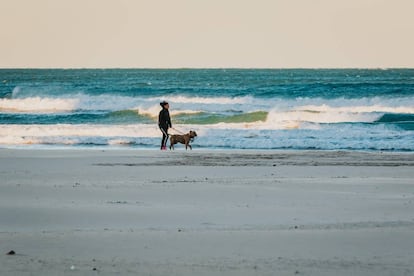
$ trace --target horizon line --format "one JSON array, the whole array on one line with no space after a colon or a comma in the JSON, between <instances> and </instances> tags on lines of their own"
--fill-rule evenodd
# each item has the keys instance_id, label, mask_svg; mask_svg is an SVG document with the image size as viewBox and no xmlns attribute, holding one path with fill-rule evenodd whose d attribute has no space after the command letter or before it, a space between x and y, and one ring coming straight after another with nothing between
<instances>
[{"instance_id":1,"label":"horizon line","mask_svg":"<svg viewBox=\"0 0 414 276\"><path fill-rule=\"evenodd\" d=\"M54 69L59 70L96 70L119 69L126 69L149 70L205 70L209 69L214 70L272 70L331 70L345 70L349 69L358 70L383 70L410 69L414 69L414 67L0 67L0 70L42 70L40 69L50 70Z\"/></svg>"}]
</instances>

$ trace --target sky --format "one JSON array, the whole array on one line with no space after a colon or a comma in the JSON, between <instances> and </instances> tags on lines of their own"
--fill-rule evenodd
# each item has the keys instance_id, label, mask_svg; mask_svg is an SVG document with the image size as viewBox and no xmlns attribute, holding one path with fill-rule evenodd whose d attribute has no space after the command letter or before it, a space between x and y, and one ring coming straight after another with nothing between
<instances>
[{"instance_id":1,"label":"sky","mask_svg":"<svg viewBox=\"0 0 414 276\"><path fill-rule=\"evenodd\" d=\"M34 0L0 0L0 68L389 68L393 67L414 68L414 0L408 0Z\"/></svg>"}]
</instances>

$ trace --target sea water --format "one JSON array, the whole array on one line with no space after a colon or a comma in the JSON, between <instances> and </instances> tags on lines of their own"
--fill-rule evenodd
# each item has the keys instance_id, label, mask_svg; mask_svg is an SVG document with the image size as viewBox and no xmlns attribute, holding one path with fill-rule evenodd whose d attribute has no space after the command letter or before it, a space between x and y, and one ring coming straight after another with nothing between
<instances>
[{"instance_id":1,"label":"sea water","mask_svg":"<svg viewBox=\"0 0 414 276\"><path fill-rule=\"evenodd\" d=\"M173 127L169 133L186 133L192 129L199 135L193 142L193 149L292 149L406 151L414 151L414 69L218 69L0 69L0 148L14 147L25 148L85 147L158 149L162 135L157 125L158 114L161 108L159 103L164 100L169 101Z\"/></svg>"}]
</instances>

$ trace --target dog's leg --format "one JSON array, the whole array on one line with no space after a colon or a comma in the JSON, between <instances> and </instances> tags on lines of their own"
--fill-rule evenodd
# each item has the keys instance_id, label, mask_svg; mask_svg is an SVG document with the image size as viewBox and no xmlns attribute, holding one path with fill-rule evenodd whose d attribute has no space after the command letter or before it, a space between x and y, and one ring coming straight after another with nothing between
<instances>
[{"instance_id":1,"label":"dog's leg","mask_svg":"<svg viewBox=\"0 0 414 276\"><path fill-rule=\"evenodd\" d=\"M170 150L174 150L175 138L175 136L171 136L170 139Z\"/></svg>"},{"instance_id":2,"label":"dog's leg","mask_svg":"<svg viewBox=\"0 0 414 276\"><path fill-rule=\"evenodd\" d=\"M186 141L185 146L187 151L188 146L190 149L191 150L192 150L192 146L188 143L191 141Z\"/></svg>"}]
</instances>

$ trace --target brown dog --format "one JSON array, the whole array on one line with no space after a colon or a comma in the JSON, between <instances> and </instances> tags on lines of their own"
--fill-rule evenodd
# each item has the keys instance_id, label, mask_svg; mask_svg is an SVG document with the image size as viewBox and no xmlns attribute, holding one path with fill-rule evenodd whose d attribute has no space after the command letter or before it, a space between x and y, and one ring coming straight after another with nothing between
<instances>
[{"instance_id":1,"label":"brown dog","mask_svg":"<svg viewBox=\"0 0 414 276\"><path fill-rule=\"evenodd\" d=\"M192 151L192 147L189 143L197 136L197 133L195 131L191 131L188 133L183 135L179 135L175 134L174 135L170 135L170 150L173 149L174 149L174 145L178 143L181 143L185 145L187 151L187 147L189 147Z\"/></svg>"}]
</instances>

